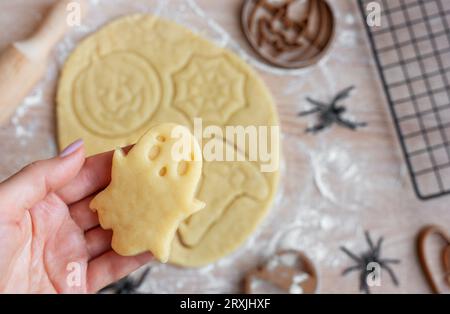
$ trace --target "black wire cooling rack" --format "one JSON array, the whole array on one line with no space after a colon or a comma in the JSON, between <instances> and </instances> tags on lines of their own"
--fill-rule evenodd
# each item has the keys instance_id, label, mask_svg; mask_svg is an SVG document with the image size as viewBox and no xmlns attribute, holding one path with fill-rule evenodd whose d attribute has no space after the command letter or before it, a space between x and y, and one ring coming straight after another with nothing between
<instances>
[{"instance_id":1,"label":"black wire cooling rack","mask_svg":"<svg viewBox=\"0 0 450 314\"><path fill-rule=\"evenodd\" d=\"M450 193L450 26L450 0L445 0L358 0L359 4L375 59L407 164L417 196L421 199L429 199ZM369 26L367 15L373 10L375 1L381 7L381 17L379 25Z\"/></svg>"}]
</instances>

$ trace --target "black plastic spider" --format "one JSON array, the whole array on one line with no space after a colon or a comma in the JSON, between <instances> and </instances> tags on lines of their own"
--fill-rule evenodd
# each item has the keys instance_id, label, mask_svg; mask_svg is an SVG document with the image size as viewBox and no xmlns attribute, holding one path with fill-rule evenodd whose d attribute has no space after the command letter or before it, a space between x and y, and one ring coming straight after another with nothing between
<instances>
[{"instance_id":1,"label":"black plastic spider","mask_svg":"<svg viewBox=\"0 0 450 314\"><path fill-rule=\"evenodd\" d=\"M302 116L306 116L315 113L319 113L319 117L320 123L312 127L306 129L306 132L316 133L330 126L334 123L350 129L355 130L359 127L363 127L367 125L367 123L361 123L349 121L340 116L347 110L344 106L338 106L337 104L341 101L348 97L350 93L354 88L354 86L350 86L337 94L330 103L324 103L307 97L306 100L316 108L301 112L297 115Z\"/></svg>"},{"instance_id":2,"label":"black plastic spider","mask_svg":"<svg viewBox=\"0 0 450 314\"><path fill-rule=\"evenodd\" d=\"M366 240L369 246L369 250L362 253L359 257L344 247L341 247L341 250L349 256L353 260L358 264L349 267L345 269L342 273L343 276L353 271L358 270L360 271L360 291L367 293L371 293L367 281L367 276L372 273L372 269L368 267L369 263L376 263L383 269L387 271L390 276L393 283L397 286L399 285L398 280L393 270L387 264L397 264L401 261L397 259L384 259L380 258L381 246L383 241L383 237L380 237L375 247L368 231L366 231L365 234Z\"/></svg>"},{"instance_id":3,"label":"black plastic spider","mask_svg":"<svg viewBox=\"0 0 450 314\"><path fill-rule=\"evenodd\" d=\"M125 294L134 294L138 293L137 290L142 284L148 275L151 268L147 268L136 280L131 278L130 276L127 276L114 283L111 284L100 290L99 293Z\"/></svg>"}]
</instances>

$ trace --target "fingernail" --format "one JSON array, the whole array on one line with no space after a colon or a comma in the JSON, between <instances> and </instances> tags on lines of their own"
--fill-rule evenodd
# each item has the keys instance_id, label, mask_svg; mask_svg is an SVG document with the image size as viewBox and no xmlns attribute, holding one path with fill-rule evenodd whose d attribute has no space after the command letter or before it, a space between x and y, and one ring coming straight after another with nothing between
<instances>
[{"instance_id":1,"label":"fingernail","mask_svg":"<svg viewBox=\"0 0 450 314\"><path fill-rule=\"evenodd\" d=\"M75 152L82 146L83 146L83 140L81 139L79 139L77 140L68 146L60 153L60 157L65 157Z\"/></svg>"}]
</instances>

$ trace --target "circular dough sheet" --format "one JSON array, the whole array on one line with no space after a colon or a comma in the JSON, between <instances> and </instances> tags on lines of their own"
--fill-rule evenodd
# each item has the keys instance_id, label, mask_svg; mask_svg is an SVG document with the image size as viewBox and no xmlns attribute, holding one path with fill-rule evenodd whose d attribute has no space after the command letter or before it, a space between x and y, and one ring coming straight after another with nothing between
<instances>
[{"instance_id":1,"label":"circular dough sheet","mask_svg":"<svg viewBox=\"0 0 450 314\"><path fill-rule=\"evenodd\" d=\"M135 143L152 125L169 122L185 125L192 130L194 118L203 118L203 126L251 125L266 126L278 125L278 119L272 97L262 81L250 67L233 53L199 37L183 27L171 22L148 15L132 15L114 21L86 39L77 47L65 64L59 84L57 98L58 138L60 149L78 138L84 138L87 153L90 155ZM253 231L265 215L272 202L278 183L278 172L262 173L257 162L205 162L197 197L208 205L203 211L193 215L181 225L173 245L170 262L186 266L200 266L213 262L236 249Z\"/></svg>"}]
</instances>

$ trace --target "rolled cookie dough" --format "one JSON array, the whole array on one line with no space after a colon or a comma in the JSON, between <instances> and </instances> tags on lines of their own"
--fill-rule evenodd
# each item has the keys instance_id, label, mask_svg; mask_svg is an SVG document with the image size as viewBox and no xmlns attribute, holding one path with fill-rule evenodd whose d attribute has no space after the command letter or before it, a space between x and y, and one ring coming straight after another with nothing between
<instances>
[{"instance_id":1,"label":"rolled cookie dough","mask_svg":"<svg viewBox=\"0 0 450 314\"><path fill-rule=\"evenodd\" d=\"M248 237L250 232L256 228L260 221L264 217L264 213L273 196L273 188L274 178L266 176L260 171L258 163L246 162L213 161L209 162L204 161L202 180L197 196L199 199L204 198L206 206L204 210L193 215L184 221L178 229L177 236L174 240L170 262L181 265L194 267L204 265L213 262L225 252L233 252Z\"/></svg>"},{"instance_id":2,"label":"rolled cookie dough","mask_svg":"<svg viewBox=\"0 0 450 314\"><path fill-rule=\"evenodd\" d=\"M166 123L150 129L126 155L119 147L114 153L110 184L91 201L90 207L98 213L101 226L105 229L113 229L112 248L118 253L125 256L131 256L150 250L156 258L163 262L167 262L176 230L182 221L204 207L205 204L199 201L194 197L201 174L202 169L201 152L199 145L188 129L174 124ZM172 151L175 144L183 138L172 137L172 132L176 127L183 128L189 145L189 157L182 160L174 158Z\"/></svg>"},{"instance_id":3,"label":"rolled cookie dough","mask_svg":"<svg viewBox=\"0 0 450 314\"><path fill-rule=\"evenodd\" d=\"M93 154L134 143L151 125L168 122L184 125L192 130L194 117L203 118L203 128L209 125L273 126L278 124L278 118L271 95L258 75L242 60L230 51L219 47L172 22L146 15L133 15L114 21L83 41L68 59L62 72L57 95L57 110L59 146L63 147L79 137L85 139L87 154ZM195 214L182 225L173 244L170 262L186 266L200 266L214 261L230 253L245 241L265 215L272 202L278 183L278 172L260 173L259 162L205 162L197 197L207 204L205 210ZM254 187L262 191L251 190L247 187Z\"/></svg>"}]
</instances>

